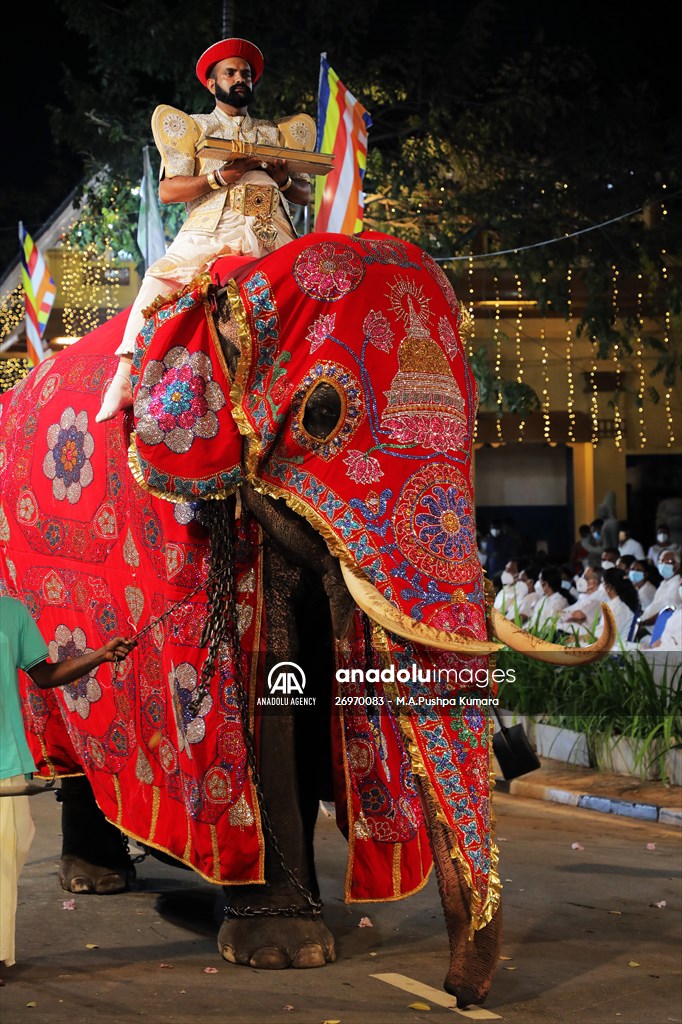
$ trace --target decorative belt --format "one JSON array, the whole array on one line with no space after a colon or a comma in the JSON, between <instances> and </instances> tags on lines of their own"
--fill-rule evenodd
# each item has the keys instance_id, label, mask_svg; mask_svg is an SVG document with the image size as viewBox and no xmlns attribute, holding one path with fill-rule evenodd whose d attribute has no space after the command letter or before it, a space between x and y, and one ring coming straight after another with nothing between
<instances>
[{"instance_id":1,"label":"decorative belt","mask_svg":"<svg viewBox=\"0 0 682 1024\"><path fill-rule=\"evenodd\" d=\"M253 227L254 233L268 250L274 248L277 240L277 230L273 221L273 217L279 205L279 193L276 186L253 183L240 183L231 187L228 196L228 203L231 211L256 218Z\"/></svg>"}]
</instances>

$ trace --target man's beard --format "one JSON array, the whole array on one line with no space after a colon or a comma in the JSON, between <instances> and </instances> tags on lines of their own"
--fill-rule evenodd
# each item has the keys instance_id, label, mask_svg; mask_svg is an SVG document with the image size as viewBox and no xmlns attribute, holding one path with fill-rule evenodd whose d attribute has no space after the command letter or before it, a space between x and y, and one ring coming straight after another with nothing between
<instances>
[{"instance_id":1,"label":"man's beard","mask_svg":"<svg viewBox=\"0 0 682 1024\"><path fill-rule=\"evenodd\" d=\"M229 90L223 90L216 82L215 91L215 98L220 101L238 109L247 107L253 99L253 90L249 86L240 84L231 86Z\"/></svg>"}]
</instances>

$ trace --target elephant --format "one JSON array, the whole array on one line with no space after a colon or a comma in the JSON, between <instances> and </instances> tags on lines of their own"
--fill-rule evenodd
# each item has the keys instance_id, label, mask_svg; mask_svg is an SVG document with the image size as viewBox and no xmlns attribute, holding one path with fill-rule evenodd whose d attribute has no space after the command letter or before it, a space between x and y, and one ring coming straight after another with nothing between
<instances>
[{"instance_id":1,"label":"elephant","mask_svg":"<svg viewBox=\"0 0 682 1024\"><path fill-rule=\"evenodd\" d=\"M350 902L400 899L422 888L434 864L451 948L444 988L464 1006L485 1000L498 959L502 914L491 810L492 707L500 680L494 656L502 644L558 664L584 664L610 651L615 631L607 607L603 635L587 649L569 649L538 640L497 614L478 558L470 464L478 393L460 335L462 311L448 278L429 254L388 234L307 235L260 259L223 257L188 287L148 309L133 365L134 409L112 422L93 421L114 366L125 313L39 365L2 400L0 447L0 574L3 590L21 596L39 622L54 658L96 646L115 633L134 633L139 645L125 663L60 690L38 691L25 679L25 722L40 775L62 778L64 844L59 875L64 889L113 894L131 882L128 838L220 886L226 907L217 947L227 961L263 969L320 967L335 960L334 940L323 921L312 836L320 799L332 802L349 850L344 897Z\"/></svg>"}]
</instances>

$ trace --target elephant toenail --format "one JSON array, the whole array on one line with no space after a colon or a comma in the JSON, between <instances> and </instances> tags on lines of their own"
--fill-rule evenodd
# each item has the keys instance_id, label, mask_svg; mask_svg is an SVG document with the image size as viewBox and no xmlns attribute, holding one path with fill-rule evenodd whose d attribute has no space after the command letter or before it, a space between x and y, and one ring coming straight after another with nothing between
<instances>
[{"instance_id":1,"label":"elephant toenail","mask_svg":"<svg viewBox=\"0 0 682 1024\"><path fill-rule=\"evenodd\" d=\"M290 959L287 953L278 947L262 947L256 950L249 961L250 966L256 968L273 970L284 969L290 966Z\"/></svg>"},{"instance_id":2,"label":"elephant toenail","mask_svg":"<svg viewBox=\"0 0 682 1024\"><path fill-rule=\"evenodd\" d=\"M292 961L292 967L302 969L324 966L327 962L323 948L319 944L313 943L307 943L300 947Z\"/></svg>"}]
</instances>

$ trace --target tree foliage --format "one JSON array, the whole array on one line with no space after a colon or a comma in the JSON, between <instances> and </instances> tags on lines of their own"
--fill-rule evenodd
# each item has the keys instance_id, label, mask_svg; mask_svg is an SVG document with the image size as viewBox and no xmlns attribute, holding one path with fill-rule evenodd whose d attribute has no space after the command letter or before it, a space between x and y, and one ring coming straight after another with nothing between
<instances>
[{"instance_id":1,"label":"tree foliage","mask_svg":"<svg viewBox=\"0 0 682 1024\"><path fill-rule=\"evenodd\" d=\"M568 313L567 270L572 267L584 280L586 300L581 329L607 353L615 342L627 353L641 328L641 315L679 314L680 132L672 112L633 66L620 67L617 53L598 61L578 48L547 42L541 31L522 34L510 7L494 0L474 0L456 5L429 1L417 6L404 0L346 0L342 12L333 0L315 0L295 19L289 6L265 0L260 4L234 7L234 33L256 40L266 55L266 71L252 108L254 115L272 118L300 109L316 116L319 58L323 51L344 82L369 111L373 120L366 177L366 225L419 243L437 259L516 249L511 259L530 295L553 312ZM220 0L199 7L174 0L58 0L69 29L84 40L82 63L65 69L66 105L52 111L52 128L59 143L80 154L86 175L105 166L118 184L140 180L142 146L151 142L150 115L156 103L169 103L191 111L210 111L213 101L192 72L199 53L220 36L224 11ZM640 280L642 301L616 329L610 283L614 266L622 279ZM670 379L681 359L672 346L661 350L660 371Z\"/></svg>"}]
</instances>

